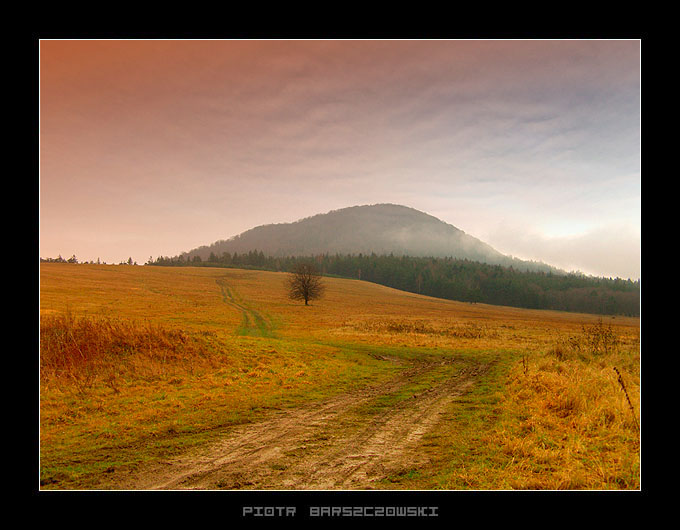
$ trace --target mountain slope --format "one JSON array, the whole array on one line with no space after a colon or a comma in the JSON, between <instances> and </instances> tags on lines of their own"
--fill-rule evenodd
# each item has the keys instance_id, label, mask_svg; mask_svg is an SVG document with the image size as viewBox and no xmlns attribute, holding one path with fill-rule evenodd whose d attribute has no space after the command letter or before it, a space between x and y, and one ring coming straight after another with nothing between
<instances>
[{"instance_id":1,"label":"mountain slope","mask_svg":"<svg viewBox=\"0 0 680 530\"><path fill-rule=\"evenodd\" d=\"M260 251L269 256L296 256L326 254L387 254L416 256L450 257L506 266L514 266L534 270L557 270L546 265L534 262L526 262L503 255L487 244L432 216L412 208L391 204L379 204L351 207L313 216L291 223L263 225L249 230L227 240L218 241L209 246L203 246L182 254L190 259L197 255L206 261L212 252L218 257L226 252L239 254L255 250Z\"/></svg>"}]
</instances>

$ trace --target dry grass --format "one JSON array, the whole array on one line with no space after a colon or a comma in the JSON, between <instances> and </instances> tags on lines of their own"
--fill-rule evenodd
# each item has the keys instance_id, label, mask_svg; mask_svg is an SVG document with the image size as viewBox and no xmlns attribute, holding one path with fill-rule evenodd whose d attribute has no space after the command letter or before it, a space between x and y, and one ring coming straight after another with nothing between
<instances>
[{"instance_id":1,"label":"dry grass","mask_svg":"<svg viewBox=\"0 0 680 530\"><path fill-rule=\"evenodd\" d=\"M494 368L468 395L461 399L432 437L429 450L436 467L402 475L391 487L407 488L544 489L639 488L639 319L527 310L441 300L354 280L328 279L325 297L306 306L287 299L284 274L230 269L41 264L41 467L44 487L93 487L102 471L122 469L202 441L215 429L256 418L261 409L295 405L394 375L394 370L365 352L413 355L415 351L499 359Z\"/></svg>"},{"instance_id":2,"label":"dry grass","mask_svg":"<svg viewBox=\"0 0 680 530\"><path fill-rule=\"evenodd\" d=\"M519 367L512 370L508 379L508 391L502 406L506 421L489 435L488 442L498 444L507 455L512 457L511 464L503 471L504 482L516 489L532 488L563 489L639 488L639 430L635 416L639 414L639 358L634 350L610 350L605 353L581 348L577 354L559 358L551 351L544 355L535 356L526 374ZM625 373L633 399L638 405L633 416L617 379L615 367ZM591 337L583 335L583 343L587 344Z\"/></svg>"},{"instance_id":3,"label":"dry grass","mask_svg":"<svg viewBox=\"0 0 680 530\"><path fill-rule=\"evenodd\" d=\"M72 383L82 390L105 380L116 392L115 379L133 376L144 377L166 374L170 371L185 371L187 366L197 363L210 364L202 353L201 346L181 330L167 329L149 322L142 323L126 320L114 320L106 318L89 318L77 317L69 313L42 316L40 326L40 373L42 384L54 383L62 385Z\"/></svg>"},{"instance_id":4,"label":"dry grass","mask_svg":"<svg viewBox=\"0 0 680 530\"><path fill-rule=\"evenodd\" d=\"M415 320L373 319L350 324L357 331L371 334L378 333L425 335L434 335L444 337L475 339L486 337L497 337L497 330L489 328L489 326L476 324L471 322L464 323L460 322L440 322L419 319Z\"/></svg>"},{"instance_id":5,"label":"dry grass","mask_svg":"<svg viewBox=\"0 0 680 530\"><path fill-rule=\"evenodd\" d=\"M460 413L459 422L470 421L469 431L462 437L460 432L448 432L452 450L449 456L456 465L452 465L438 478L440 486L449 489L636 489L640 488L640 434L637 419L639 415L639 337L629 331L617 336L613 328L599 323L582 326L581 333L559 338L549 350L531 355L522 354L519 360L509 365L504 383L480 391L474 403L486 403L485 413L494 418L487 431L478 434L479 424ZM618 373L626 381L627 395L621 388Z\"/></svg>"}]
</instances>

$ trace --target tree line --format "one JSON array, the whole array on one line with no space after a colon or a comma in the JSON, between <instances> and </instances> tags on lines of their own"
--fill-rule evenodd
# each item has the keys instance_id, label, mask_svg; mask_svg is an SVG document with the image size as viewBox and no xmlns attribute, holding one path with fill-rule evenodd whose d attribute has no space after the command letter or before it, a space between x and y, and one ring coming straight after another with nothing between
<instances>
[{"instance_id":1,"label":"tree line","mask_svg":"<svg viewBox=\"0 0 680 530\"><path fill-rule=\"evenodd\" d=\"M323 275L363 280L410 292L441 298L473 303L484 303L534 309L545 309L600 314L639 316L640 306L640 281L592 277L577 273L561 274L549 272L530 271L472 261L466 259L363 254L326 254L314 256L273 257L256 250L241 254L226 252L219 256L212 254L204 261L199 255L150 258L146 265L171 266L199 266L245 268L283 272L290 272L301 263L314 262Z\"/></svg>"},{"instance_id":2,"label":"tree line","mask_svg":"<svg viewBox=\"0 0 680 530\"><path fill-rule=\"evenodd\" d=\"M104 261L102 261L98 258L95 262L94 260L86 261L79 261L75 255L73 255L69 258L65 259L59 254L57 258L53 258L49 257L45 258L40 257L40 263L56 263L87 264L95 264L99 265L101 264L105 265L108 264ZM137 265L137 261L133 261L131 257L129 257L128 260L119 262L119 265Z\"/></svg>"}]
</instances>

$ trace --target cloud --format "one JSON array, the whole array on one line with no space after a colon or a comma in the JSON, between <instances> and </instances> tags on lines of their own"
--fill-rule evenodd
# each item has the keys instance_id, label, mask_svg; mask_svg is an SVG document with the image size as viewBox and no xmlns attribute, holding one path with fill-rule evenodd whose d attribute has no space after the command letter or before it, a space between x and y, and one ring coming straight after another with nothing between
<instances>
[{"instance_id":1,"label":"cloud","mask_svg":"<svg viewBox=\"0 0 680 530\"><path fill-rule=\"evenodd\" d=\"M598 276L636 279L640 278L641 238L640 232L629 225L597 226L575 235L550 236L525 226L515 229L508 226L500 226L488 236L488 242L497 249L524 259L543 261L568 271L580 271L587 274Z\"/></svg>"}]
</instances>

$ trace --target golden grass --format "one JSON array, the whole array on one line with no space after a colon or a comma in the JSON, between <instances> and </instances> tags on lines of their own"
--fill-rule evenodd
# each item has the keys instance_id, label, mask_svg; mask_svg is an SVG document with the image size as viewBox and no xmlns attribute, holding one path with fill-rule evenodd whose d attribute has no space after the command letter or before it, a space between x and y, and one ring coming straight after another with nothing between
<instances>
[{"instance_id":1,"label":"golden grass","mask_svg":"<svg viewBox=\"0 0 680 530\"><path fill-rule=\"evenodd\" d=\"M102 471L130 467L202 441L219 427L254 419L262 408L292 406L392 376L396 367L387 367L362 351L429 352L499 359L493 371L450 411L449 421L432 434L430 452L438 467L403 475L389 487L505 489L639 488L639 434L614 366L623 378L639 421L639 319L526 310L435 299L354 280L328 279L325 297L306 306L286 298L285 274L231 269L41 264L41 468L43 487L93 487Z\"/></svg>"},{"instance_id":2,"label":"golden grass","mask_svg":"<svg viewBox=\"0 0 680 530\"><path fill-rule=\"evenodd\" d=\"M539 487L552 489L599 488L639 488L639 435L637 421L639 406L632 412L617 379L616 367L625 374L634 404L639 402L639 359L635 351L618 351L600 354L592 353L564 359L555 358L551 353L536 357L530 365L526 375L515 368L510 374L507 400L504 405L509 420L517 419L503 429L495 429L489 438L489 443L497 443L516 460L506 470L505 480L514 488ZM538 482L532 466L526 462L549 463L551 474Z\"/></svg>"},{"instance_id":3,"label":"golden grass","mask_svg":"<svg viewBox=\"0 0 680 530\"><path fill-rule=\"evenodd\" d=\"M617 337L613 328L597 323L581 327L581 333L559 336L551 348L501 359L499 371L505 377L487 381L464 399L443 431L431 436L436 440L431 458L439 463L439 471L428 477L429 481L415 480L407 483L411 488L433 483L443 489L545 489L549 490L576 489L640 489L639 376L639 338L629 330ZM619 373L624 380L633 410L618 380ZM607 348L601 343L609 341Z\"/></svg>"}]
</instances>

